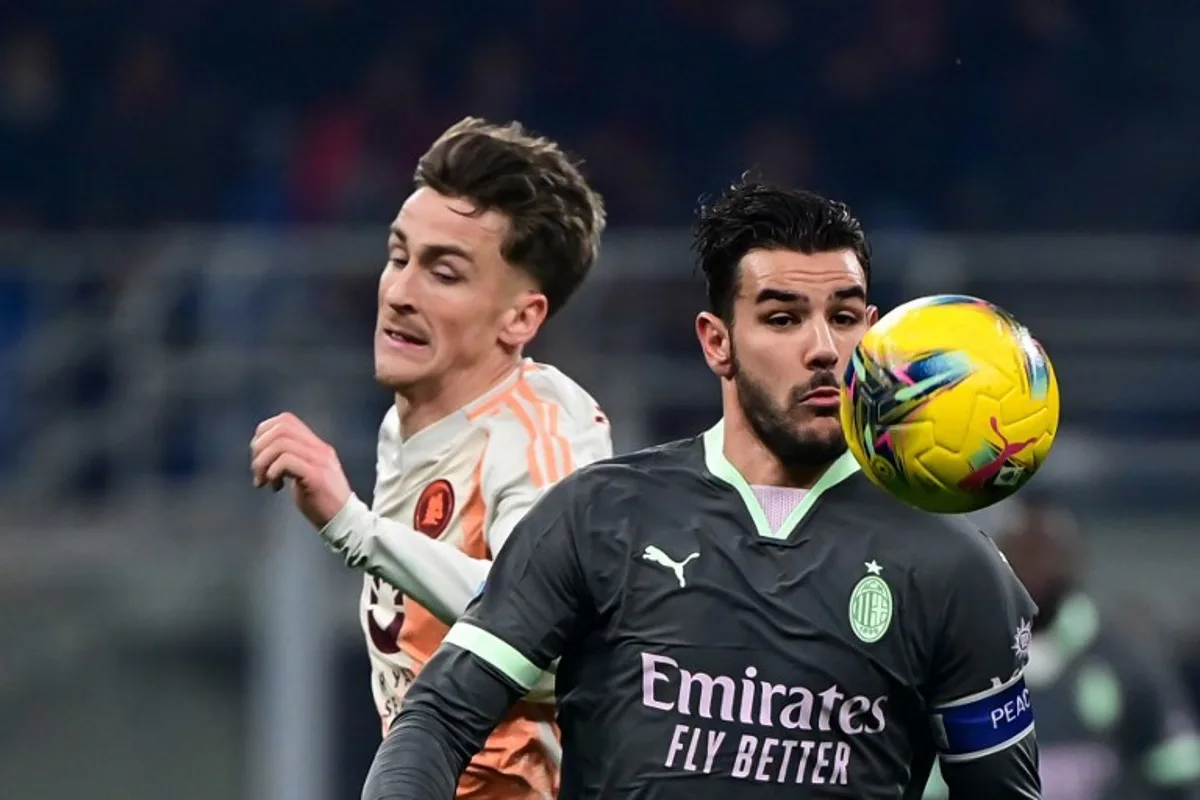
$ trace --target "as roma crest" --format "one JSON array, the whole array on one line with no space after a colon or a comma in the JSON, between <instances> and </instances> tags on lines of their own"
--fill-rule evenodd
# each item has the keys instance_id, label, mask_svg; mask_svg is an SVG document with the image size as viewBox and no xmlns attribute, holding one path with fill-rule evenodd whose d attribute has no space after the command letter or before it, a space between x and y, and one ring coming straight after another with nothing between
<instances>
[{"instance_id":1,"label":"as roma crest","mask_svg":"<svg viewBox=\"0 0 1200 800\"><path fill-rule=\"evenodd\" d=\"M447 526L452 516L455 505L455 498L453 488L450 482L444 479L439 479L426 486L419 496L415 509L413 524L414 528L432 538L440 536Z\"/></svg>"}]
</instances>

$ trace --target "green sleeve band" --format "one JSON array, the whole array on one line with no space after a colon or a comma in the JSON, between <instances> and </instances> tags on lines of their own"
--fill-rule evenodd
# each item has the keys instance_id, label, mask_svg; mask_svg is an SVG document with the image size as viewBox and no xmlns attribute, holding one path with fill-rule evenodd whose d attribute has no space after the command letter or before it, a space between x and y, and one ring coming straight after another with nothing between
<instances>
[{"instance_id":1,"label":"green sleeve band","mask_svg":"<svg viewBox=\"0 0 1200 800\"><path fill-rule=\"evenodd\" d=\"M924 792L922 796L922 800L946 800L949 796L949 790L941 774L939 762L935 761Z\"/></svg>"},{"instance_id":2,"label":"green sleeve band","mask_svg":"<svg viewBox=\"0 0 1200 800\"><path fill-rule=\"evenodd\" d=\"M467 623L460 621L453 626L443 641L472 653L498 670L520 687L527 691L534 687L543 671L527 659L509 644L493 634Z\"/></svg>"}]
</instances>

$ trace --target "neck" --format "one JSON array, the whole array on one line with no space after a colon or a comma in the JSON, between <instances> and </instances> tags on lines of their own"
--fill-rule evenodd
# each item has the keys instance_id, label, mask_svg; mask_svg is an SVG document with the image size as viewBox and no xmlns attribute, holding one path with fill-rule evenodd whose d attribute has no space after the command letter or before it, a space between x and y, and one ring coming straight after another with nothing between
<instances>
[{"instance_id":1,"label":"neck","mask_svg":"<svg viewBox=\"0 0 1200 800\"><path fill-rule=\"evenodd\" d=\"M395 404L398 411L402 438L407 439L461 409L485 394L508 377L518 368L521 360L520 353L481 365L477 365L464 370L454 370L427 383L410 387L395 393Z\"/></svg>"},{"instance_id":2,"label":"neck","mask_svg":"<svg viewBox=\"0 0 1200 800\"><path fill-rule=\"evenodd\" d=\"M788 467L763 443L739 408L731 410L727 404L724 419L724 455L750 485L758 485L810 489L830 467L829 463L811 467Z\"/></svg>"}]
</instances>

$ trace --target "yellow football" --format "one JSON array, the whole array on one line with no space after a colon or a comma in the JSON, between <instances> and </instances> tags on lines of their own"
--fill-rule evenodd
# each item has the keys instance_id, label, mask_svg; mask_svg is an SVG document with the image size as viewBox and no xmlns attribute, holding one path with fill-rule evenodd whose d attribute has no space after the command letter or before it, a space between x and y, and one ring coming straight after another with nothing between
<instances>
[{"instance_id":1,"label":"yellow football","mask_svg":"<svg viewBox=\"0 0 1200 800\"><path fill-rule=\"evenodd\" d=\"M985 301L964 295L937 295L914 300L897 307L872 326L854 352L845 372L840 413L847 445L871 481L912 506L935 513L964 513L987 507L1013 494L1035 474L1051 450L1058 428L1060 404L1056 375L1044 349L1012 315Z\"/></svg>"}]
</instances>

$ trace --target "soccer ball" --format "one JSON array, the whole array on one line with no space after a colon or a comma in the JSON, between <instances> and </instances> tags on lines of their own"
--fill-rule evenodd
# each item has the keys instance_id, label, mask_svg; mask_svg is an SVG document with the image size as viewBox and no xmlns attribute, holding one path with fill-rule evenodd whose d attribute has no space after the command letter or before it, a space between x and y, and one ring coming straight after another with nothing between
<instances>
[{"instance_id":1,"label":"soccer ball","mask_svg":"<svg viewBox=\"0 0 1200 800\"><path fill-rule=\"evenodd\" d=\"M907 302L890 312L869 329L847 365L840 409L841 421L848 447L871 481L912 506L935 513L966 513L989 506L1013 494L1037 472L1053 445L1059 421L1060 403L1055 373L1043 348L1014 317L986 301L963 295L936 295Z\"/></svg>"}]
</instances>

